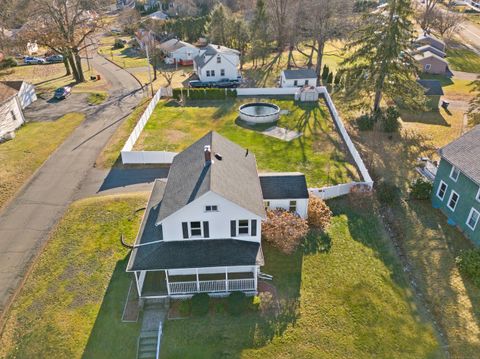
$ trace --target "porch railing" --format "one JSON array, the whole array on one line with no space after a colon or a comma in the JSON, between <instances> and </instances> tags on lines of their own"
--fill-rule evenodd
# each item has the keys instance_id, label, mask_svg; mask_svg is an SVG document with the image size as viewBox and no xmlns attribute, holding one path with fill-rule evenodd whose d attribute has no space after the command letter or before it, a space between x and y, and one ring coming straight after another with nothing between
<instances>
[{"instance_id":1,"label":"porch railing","mask_svg":"<svg viewBox=\"0 0 480 359\"><path fill-rule=\"evenodd\" d=\"M251 279L242 279L220 280L199 281L179 282L170 282L169 284L170 294L186 294L208 292L208 293L217 292L242 291L251 291L255 290L255 281L252 277Z\"/></svg>"}]
</instances>

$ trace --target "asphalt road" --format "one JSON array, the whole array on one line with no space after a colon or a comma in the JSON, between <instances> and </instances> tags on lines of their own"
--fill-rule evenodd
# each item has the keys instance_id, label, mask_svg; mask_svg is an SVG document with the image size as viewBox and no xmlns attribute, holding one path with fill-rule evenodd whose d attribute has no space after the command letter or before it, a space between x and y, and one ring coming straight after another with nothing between
<instances>
[{"instance_id":1,"label":"asphalt road","mask_svg":"<svg viewBox=\"0 0 480 359\"><path fill-rule=\"evenodd\" d=\"M87 118L42 166L24 187L17 196L0 214L0 319L4 313L21 283L31 263L44 244L50 233L76 195L83 182L87 181L87 177L97 157L115 130L138 103L143 95L136 80L129 74L97 55L92 61L93 65L110 83L110 96L108 102L87 110Z\"/></svg>"}]
</instances>

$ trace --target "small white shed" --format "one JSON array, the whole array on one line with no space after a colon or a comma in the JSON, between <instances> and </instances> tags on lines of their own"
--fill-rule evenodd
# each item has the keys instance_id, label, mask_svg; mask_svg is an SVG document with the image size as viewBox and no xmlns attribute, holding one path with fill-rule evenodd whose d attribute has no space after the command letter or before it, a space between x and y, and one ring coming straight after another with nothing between
<instances>
[{"instance_id":1,"label":"small white shed","mask_svg":"<svg viewBox=\"0 0 480 359\"><path fill-rule=\"evenodd\" d=\"M11 133L16 129L22 125L25 121L17 95L17 91L10 87L0 82L0 139Z\"/></svg>"},{"instance_id":2,"label":"small white shed","mask_svg":"<svg viewBox=\"0 0 480 359\"><path fill-rule=\"evenodd\" d=\"M9 87L17 91L17 96L20 103L22 109L24 109L32 103L37 100L37 98L34 85L28 82L24 81L4 81L3 83Z\"/></svg>"},{"instance_id":3,"label":"small white shed","mask_svg":"<svg viewBox=\"0 0 480 359\"><path fill-rule=\"evenodd\" d=\"M317 82L317 77L316 72L312 69L296 69L292 70L283 70L281 74L280 85L282 87L295 87L312 86L316 86Z\"/></svg>"}]
</instances>

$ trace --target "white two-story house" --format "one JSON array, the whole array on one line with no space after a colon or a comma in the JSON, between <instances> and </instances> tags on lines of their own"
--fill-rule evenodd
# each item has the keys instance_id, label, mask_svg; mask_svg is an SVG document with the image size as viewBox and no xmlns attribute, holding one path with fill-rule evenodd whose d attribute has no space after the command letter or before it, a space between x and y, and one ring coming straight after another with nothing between
<instances>
[{"instance_id":1,"label":"white two-story house","mask_svg":"<svg viewBox=\"0 0 480 359\"><path fill-rule=\"evenodd\" d=\"M194 69L200 81L205 82L216 82L222 79L235 80L239 80L241 77L239 70L240 60L240 53L239 51L222 46L213 44L210 44L200 49L199 55L194 58Z\"/></svg>"},{"instance_id":2,"label":"white two-story house","mask_svg":"<svg viewBox=\"0 0 480 359\"><path fill-rule=\"evenodd\" d=\"M134 273L137 290L140 298L187 297L199 292L214 294L224 294L234 291L241 291L251 294L257 293L257 284L260 268L264 263L261 242L261 222L266 217L265 208L275 201L279 207L294 206L293 211L302 211L308 203L308 193L304 176L298 173L290 174L268 175L262 186L258 173L254 154L214 132L210 132L175 157L166 180L159 179L155 182L126 271ZM269 192L266 200L263 192Z\"/></svg>"}]
</instances>

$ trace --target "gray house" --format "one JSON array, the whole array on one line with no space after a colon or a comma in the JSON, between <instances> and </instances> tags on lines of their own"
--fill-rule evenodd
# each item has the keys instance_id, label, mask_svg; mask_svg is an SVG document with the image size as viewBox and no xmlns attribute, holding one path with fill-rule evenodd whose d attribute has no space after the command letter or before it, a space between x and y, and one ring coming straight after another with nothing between
<instances>
[{"instance_id":1,"label":"gray house","mask_svg":"<svg viewBox=\"0 0 480 359\"><path fill-rule=\"evenodd\" d=\"M441 149L439 152L441 159L435 179L432 196L432 204L434 208L439 208L448 218L448 223L454 225L464 233L466 237L470 238L476 245L480 245L480 132L480 124L462 136Z\"/></svg>"},{"instance_id":2,"label":"gray house","mask_svg":"<svg viewBox=\"0 0 480 359\"><path fill-rule=\"evenodd\" d=\"M441 40L429 34L423 33L425 34L420 35L415 41L416 44L421 45L430 45L435 48L445 53L446 51L446 44Z\"/></svg>"},{"instance_id":3,"label":"gray house","mask_svg":"<svg viewBox=\"0 0 480 359\"><path fill-rule=\"evenodd\" d=\"M444 58L446 57L446 53L443 51L442 51L431 45L427 44L428 45L424 45L417 48L413 51L413 54L417 54L424 53L428 51L442 58Z\"/></svg>"},{"instance_id":4,"label":"gray house","mask_svg":"<svg viewBox=\"0 0 480 359\"><path fill-rule=\"evenodd\" d=\"M429 51L428 51L414 55L414 59L416 60L420 67L422 72L432 74L438 74L443 75L447 73L448 69L448 64L446 60L439 56Z\"/></svg>"}]
</instances>

